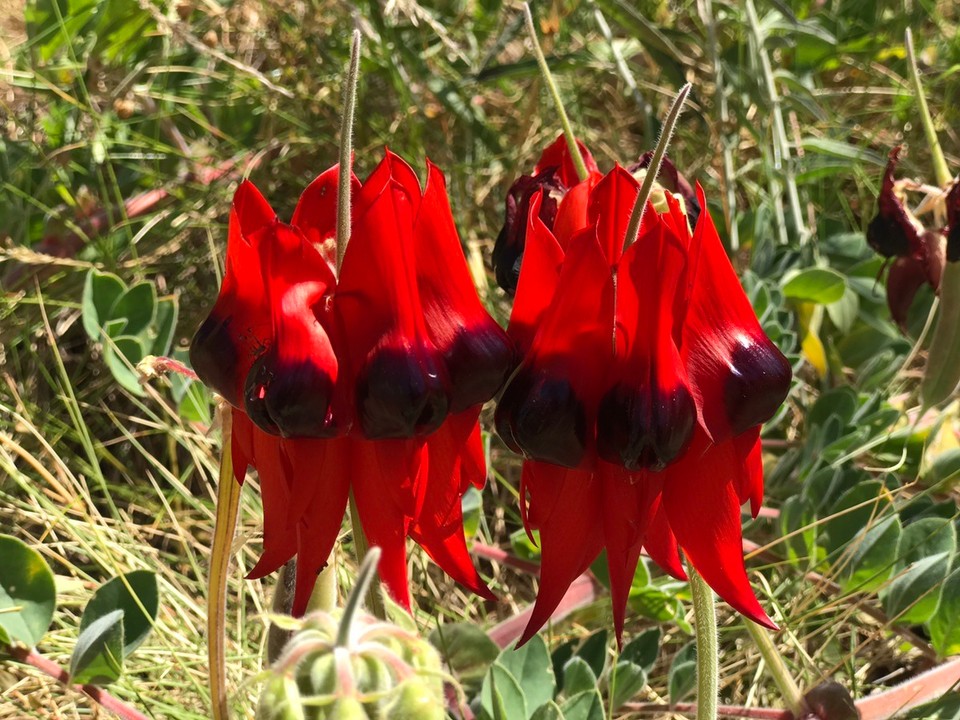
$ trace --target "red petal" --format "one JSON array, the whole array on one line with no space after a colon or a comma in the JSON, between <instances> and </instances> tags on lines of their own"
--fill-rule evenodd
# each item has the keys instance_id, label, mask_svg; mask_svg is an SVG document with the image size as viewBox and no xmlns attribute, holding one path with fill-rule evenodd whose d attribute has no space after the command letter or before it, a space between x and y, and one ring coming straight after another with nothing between
<instances>
[{"instance_id":1,"label":"red petal","mask_svg":"<svg viewBox=\"0 0 960 720\"><path fill-rule=\"evenodd\" d=\"M484 309L476 292L460 243L447 196L445 182L441 171L428 160L428 180L414 228L414 239L416 244L417 282L428 334L435 347L443 354L451 384L451 412L456 413L491 399L501 388L514 364L513 346L506 334Z\"/></svg>"},{"instance_id":2,"label":"red petal","mask_svg":"<svg viewBox=\"0 0 960 720\"><path fill-rule=\"evenodd\" d=\"M764 474L762 458L762 447L760 439L760 426L744 432L733 440L737 457L743 458L743 472L741 476L741 486L738 494L741 505L749 501L752 517L756 519L762 506L764 495Z\"/></svg>"},{"instance_id":3,"label":"red petal","mask_svg":"<svg viewBox=\"0 0 960 720\"><path fill-rule=\"evenodd\" d=\"M251 236L277 220L273 210L251 182L243 181L235 194L230 214L224 279L217 299L209 315L197 331L191 343L190 356L192 366L205 384L213 388L235 407L241 407L244 383L254 361L270 338L271 331L260 267L258 248L251 241Z\"/></svg>"},{"instance_id":4,"label":"red petal","mask_svg":"<svg viewBox=\"0 0 960 720\"><path fill-rule=\"evenodd\" d=\"M304 235L308 241L322 253L325 259L331 267L335 267L336 253L337 198L338 191L339 165L334 165L316 178L305 190L299 200L291 221ZM359 192L361 185L358 179L351 172L351 196L355 197Z\"/></svg>"},{"instance_id":5,"label":"red petal","mask_svg":"<svg viewBox=\"0 0 960 720\"><path fill-rule=\"evenodd\" d=\"M281 451L281 439L254 427L253 431L254 449L253 463L258 472L263 510L263 553L255 566L248 574L248 579L258 579L274 571L287 562L296 553L297 545L296 522L300 514L290 507L290 476Z\"/></svg>"},{"instance_id":6,"label":"red petal","mask_svg":"<svg viewBox=\"0 0 960 720\"><path fill-rule=\"evenodd\" d=\"M896 146L890 152L878 200L878 213L868 226L866 235L868 244L885 257L913 255L921 257L920 234L923 230L922 226L905 206L902 198L898 196L895 186L895 172L902 146Z\"/></svg>"},{"instance_id":7,"label":"red petal","mask_svg":"<svg viewBox=\"0 0 960 720\"><path fill-rule=\"evenodd\" d=\"M539 590L531 616L518 645L523 645L545 624L559 604L572 582L587 569L600 552L603 544L602 528L603 524L601 481L590 471L570 470L544 463L527 462L530 471L527 482L531 490L531 512L535 517L541 513L532 504L548 493L556 496L552 511L539 526L542 554Z\"/></svg>"},{"instance_id":8,"label":"red petal","mask_svg":"<svg viewBox=\"0 0 960 720\"><path fill-rule=\"evenodd\" d=\"M411 606L406 569L406 539L414 512L414 483L419 471L422 447L417 441L386 440L374 442L347 437L353 491L361 523L370 547L377 546L382 552L378 573L394 600L410 612Z\"/></svg>"},{"instance_id":9,"label":"red petal","mask_svg":"<svg viewBox=\"0 0 960 720\"><path fill-rule=\"evenodd\" d=\"M574 162L571 156L565 136L561 134L553 143L544 150L534 170L535 175L549 168L559 168L559 176L564 185L571 187L580 181ZM582 142L576 141L579 148L588 172L599 172L596 162L586 147Z\"/></svg>"},{"instance_id":10,"label":"red petal","mask_svg":"<svg viewBox=\"0 0 960 720\"><path fill-rule=\"evenodd\" d=\"M922 262L912 256L898 257L892 264L888 273L886 289L888 305L892 318L905 333L909 310L917 293L922 286L927 283L927 276Z\"/></svg>"},{"instance_id":11,"label":"red petal","mask_svg":"<svg viewBox=\"0 0 960 720\"><path fill-rule=\"evenodd\" d=\"M537 328L544 313L551 303L560 275L564 254L556 239L540 218L539 210L543 195L538 194L532 198L527 222L526 245L520 275L509 323L508 331L522 356L529 351Z\"/></svg>"},{"instance_id":12,"label":"red petal","mask_svg":"<svg viewBox=\"0 0 960 720\"><path fill-rule=\"evenodd\" d=\"M670 527L661 497L657 502L653 517L645 535L644 548L652 560L662 569L677 579L684 581L688 579L679 554L679 550L676 538Z\"/></svg>"},{"instance_id":13,"label":"red petal","mask_svg":"<svg viewBox=\"0 0 960 720\"><path fill-rule=\"evenodd\" d=\"M656 473L631 474L622 468L601 461L598 466L603 501L603 530L611 588L611 599L616 636L619 645L621 641L628 598L638 563L645 534L658 504L663 479Z\"/></svg>"},{"instance_id":14,"label":"red petal","mask_svg":"<svg viewBox=\"0 0 960 720\"><path fill-rule=\"evenodd\" d=\"M960 181L955 181L947 197L948 233L946 247L946 260L953 262L960 260Z\"/></svg>"},{"instance_id":15,"label":"red petal","mask_svg":"<svg viewBox=\"0 0 960 720\"><path fill-rule=\"evenodd\" d=\"M726 255L709 212L701 213L690 247L690 269L688 276L690 302L682 331L683 360L691 379L702 421L714 441L721 442L769 419L781 405L789 390L792 372L788 361L764 333ZM698 184L697 191L701 205L706 208L702 190Z\"/></svg>"},{"instance_id":16,"label":"red petal","mask_svg":"<svg viewBox=\"0 0 960 720\"><path fill-rule=\"evenodd\" d=\"M711 588L735 609L756 622L772 629L777 629L759 603L750 586L743 559L741 519L738 489L747 483L742 478L745 458L738 457L736 444L732 441L712 445L703 432L697 432L694 442L684 457L665 471L663 502L669 524L686 556Z\"/></svg>"},{"instance_id":17,"label":"red petal","mask_svg":"<svg viewBox=\"0 0 960 720\"><path fill-rule=\"evenodd\" d=\"M602 178L601 174L597 173L591 175L588 179L575 185L567 191L559 205L552 228L553 233L561 247L566 248L573 237L590 225L588 214L588 205L591 191Z\"/></svg>"},{"instance_id":18,"label":"red petal","mask_svg":"<svg viewBox=\"0 0 960 720\"><path fill-rule=\"evenodd\" d=\"M610 266L615 267L620 261L629 220L640 189L639 183L621 166L618 165L599 182L590 194L588 208L588 216L591 225L595 225L598 241Z\"/></svg>"},{"instance_id":19,"label":"red petal","mask_svg":"<svg viewBox=\"0 0 960 720\"><path fill-rule=\"evenodd\" d=\"M235 408L231 408L231 456L234 476L238 484L243 484L248 466L253 463L253 437L254 425L246 414Z\"/></svg>"},{"instance_id":20,"label":"red petal","mask_svg":"<svg viewBox=\"0 0 960 720\"><path fill-rule=\"evenodd\" d=\"M326 565L339 535L347 504L351 477L347 441L340 439L322 440L289 441L285 443L285 451L289 461L293 490L290 504L304 509L297 525L297 562L296 585L292 614L299 617L304 613L319 573Z\"/></svg>"}]
</instances>

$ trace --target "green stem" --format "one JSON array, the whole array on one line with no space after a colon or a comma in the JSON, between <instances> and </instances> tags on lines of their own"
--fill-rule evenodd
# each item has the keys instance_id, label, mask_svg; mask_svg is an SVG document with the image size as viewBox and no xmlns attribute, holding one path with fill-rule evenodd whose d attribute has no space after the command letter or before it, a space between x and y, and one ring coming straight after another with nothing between
<instances>
[{"instance_id":1,"label":"green stem","mask_svg":"<svg viewBox=\"0 0 960 720\"><path fill-rule=\"evenodd\" d=\"M746 618L745 624L771 675L782 695L786 707L795 718L801 717L805 704L802 692L790 673L769 632L764 628Z\"/></svg>"},{"instance_id":2,"label":"green stem","mask_svg":"<svg viewBox=\"0 0 960 720\"><path fill-rule=\"evenodd\" d=\"M941 187L948 185L952 179L933 122L922 85L913 44L911 28L907 28L905 32L905 43L911 79L917 102L926 138L932 158L936 180Z\"/></svg>"},{"instance_id":3,"label":"green stem","mask_svg":"<svg viewBox=\"0 0 960 720\"><path fill-rule=\"evenodd\" d=\"M341 121L339 163L336 241L337 265L339 273L351 234L351 191L352 169L352 140L356 95L358 81L361 38L359 30L354 30L351 45L351 58L343 88L343 109Z\"/></svg>"},{"instance_id":4,"label":"green stem","mask_svg":"<svg viewBox=\"0 0 960 720\"><path fill-rule=\"evenodd\" d=\"M525 2L522 7L524 12L527 30L541 74L546 84L558 113L564 136L578 176L581 181L585 180L589 177L589 173L555 82L539 43L531 10L529 4Z\"/></svg>"},{"instance_id":5,"label":"green stem","mask_svg":"<svg viewBox=\"0 0 960 720\"><path fill-rule=\"evenodd\" d=\"M718 660L718 640L714 596L712 591L693 566L688 561L688 573L693 602L695 623L697 658L697 720L716 720L718 713L719 669Z\"/></svg>"},{"instance_id":6,"label":"green stem","mask_svg":"<svg viewBox=\"0 0 960 720\"><path fill-rule=\"evenodd\" d=\"M370 589L374 579L381 552L379 548L374 547L368 551L358 572L356 584L346 602L337 635L336 642L336 647L345 647L349 644L351 627L356 614L363 605L364 598Z\"/></svg>"},{"instance_id":7,"label":"green stem","mask_svg":"<svg viewBox=\"0 0 960 720\"><path fill-rule=\"evenodd\" d=\"M658 175L664 158L685 101L691 89L691 84L687 83L682 87L677 95L663 124L658 142L631 213L624 239L623 247L624 251L638 238L644 211L655 181Z\"/></svg>"},{"instance_id":8,"label":"green stem","mask_svg":"<svg viewBox=\"0 0 960 720\"><path fill-rule=\"evenodd\" d=\"M363 564L371 550L364 532L355 498L351 489L349 504L355 556L359 563ZM379 619L386 620L386 609L378 587L374 586L369 589L367 604L372 614Z\"/></svg>"}]
</instances>

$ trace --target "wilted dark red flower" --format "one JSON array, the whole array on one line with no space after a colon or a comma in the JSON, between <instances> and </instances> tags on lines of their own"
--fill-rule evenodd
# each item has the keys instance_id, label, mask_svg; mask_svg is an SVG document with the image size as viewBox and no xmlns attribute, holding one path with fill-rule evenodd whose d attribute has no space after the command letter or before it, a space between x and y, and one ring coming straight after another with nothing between
<instances>
[{"instance_id":1,"label":"wilted dark red flower","mask_svg":"<svg viewBox=\"0 0 960 720\"><path fill-rule=\"evenodd\" d=\"M901 150L899 145L890 151L878 199L878 212L868 226L866 235L868 244L881 255L895 259L890 268L887 281L887 298L892 317L901 328L905 327L909 309L918 290L926 283L938 292L949 247L945 238L946 230L938 228L926 229L907 207L900 184L896 181L895 174Z\"/></svg>"},{"instance_id":2,"label":"wilted dark red flower","mask_svg":"<svg viewBox=\"0 0 960 720\"><path fill-rule=\"evenodd\" d=\"M547 227L552 229L556 221L560 202L571 190L581 184L565 138L562 133L542 154L531 175L523 175L517 179L508 191L505 203L505 221L492 250L492 261L498 285L511 294L516 290L525 245L526 223L531 197L540 192L542 196L539 212L540 217ZM582 143L578 143L584 161L591 176L583 190L599 178L599 171L593 158Z\"/></svg>"},{"instance_id":3,"label":"wilted dark red flower","mask_svg":"<svg viewBox=\"0 0 960 720\"><path fill-rule=\"evenodd\" d=\"M708 211L701 213L693 233L678 201L668 191L648 205L637 241L624 250L625 233L640 183L619 165L591 189L578 222L552 233L538 213L542 195L532 197L526 232L526 249L509 330L525 357L503 392L496 414L497 429L506 444L526 458L522 474L523 511L527 529L539 528L542 551L541 583L536 605L522 641L532 636L552 613L571 583L606 547L616 632L622 633L628 594L642 548L669 573L684 577L678 546L709 584L736 609L758 622L772 625L751 590L742 558L740 505L748 500L756 513L764 496L759 437L760 425L774 414L789 390L791 366L764 333L726 255ZM706 206L699 186L695 194L699 207Z\"/></svg>"},{"instance_id":4,"label":"wilted dark red flower","mask_svg":"<svg viewBox=\"0 0 960 720\"><path fill-rule=\"evenodd\" d=\"M951 262L957 262L960 258L960 181L955 181L947 197L947 207L948 227L946 247L946 259Z\"/></svg>"},{"instance_id":5,"label":"wilted dark red flower","mask_svg":"<svg viewBox=\"0 0 960 720\"><path fill-rule=\"evenodd\" d=\"M225 277L216 304L194 338L190 357L200 377L233 404L233 460L238 482L250 465L258 469L264 508L264 550L250 577L266 575L297 554L298 572L294 612L303 612L317 572L323 567L336 540L351 489L366 537L383 551L379 573L396 600L408 608L405 539L411 536L453 577L482 596L492 597L468 558L459 501L470 484L483 485L485 472L478 422L480 406L500 389L515 360L510 339L484 310L473 287L450 210L442 172L428 162L428 179L423 191L413 170L390 151L362 186L354 179L351 237L338 279L334 273L331 243L335 235L337 167L326 171L304 191L290 225L279 222L265 200L249 181L239 186L231 212Z\"/></svg>"}]
</instances>

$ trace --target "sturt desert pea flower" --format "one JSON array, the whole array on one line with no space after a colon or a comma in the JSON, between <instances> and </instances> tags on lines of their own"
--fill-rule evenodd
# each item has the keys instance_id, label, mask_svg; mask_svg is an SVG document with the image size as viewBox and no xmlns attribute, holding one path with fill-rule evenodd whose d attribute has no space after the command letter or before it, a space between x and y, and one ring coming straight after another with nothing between
<instances>
[{"instance_id":1,"label":"sturt desert pea flower","mask_svg":"<svg viewBox=\"0 0 960 720\"><path fill-rule=\"evenodd\" d=\"M740 505L749 500L755 514L763 499L763 480L759 437L760 425L774 414L790 389L791 365L764 333L726 255L710 215L704 210L692 232L678 200L669 192L655 191L646 209L637 240L624 250L626 228L640 188L636 179L619 165L590 190L579 227L552 233L538 214L542 196L532 197L526 232L527 244L509 330L525 357L503 392L496 414L497 430L508 446L525 456L521 482L526 528L539 529L542 558L540 588L533 614L521 642L530 638L553 612L569 585L606 548L615 626L621 635L631 581L643 548L667 572L684 579L679 548L712 588L737 610L760 623L772 626L749 586L742 555ZM707 207L699 185L695 193L699 208Z\"/></svg>"},{"instance_id":2,"label":"sturt desert pea flower","mask_svg":"<svg viewBox=\"0 0 960 720\"><path fill-rule=\"evenodd\" d=\"M957 206L960 202L960 194L956 184L947 196L947 210L948 228L926 228L907 206L905 194L907 190L918 190L922 187L912 181L896 181L895 175L902 147L896 145L889 154L878 199L878 212L867 228L867 242L878 253L893 260L887 278L887 298L892 317L901 328L905 328L908 313L916 293L924 284L928 284L938 293L945 261L960 259L960 232Z\"/></svg>"},{"instance_id":3,"label":"sturt desert pea flower","mask_svg":"<svg viewBox=\"0 0 960 720\"><path fill-rule=\"evenodd\" d=\"M526 223L531 198L538 193L542 194L539 212L541 220L552 230L556 222L564 223L563 217L558 219L559 203L571 192L585 202L588 187L601 177L596 163L585 146L578 142L579 147L590 177L581 184L565 138L562 134L544 150L531 175L523 175L515 181L508 191L505 203L505 221L492 250L492 261L498 285L510 294L516 290L525 245ZM567 202L567 214L576 203Z\"/></svg>"},{"instance_id":4,"label":"sturt desert pea flower","mask_svg":"<svg viewBox=\"0 0 960 720\"><path fill-rule=\"evenodd\" d=\"M225 277L216 304L192 341L191 360L199 376L233 405L233 466L239 483L250 465L258 470L264 509L264 549L250 577L261 577L298 555L295 614L303 612L316 576L334 546L351 490L368 540L384 551L379 573L394 598L409 609L405 541L409 535L451 576L483 597L492 597L470 561L463 534L460 498L470 485L483 485L485 470L478 423L479 407L500 389L514 363L513 344L482 306L472 284L453 221L442 172L430 163L424 189L408 164L390 152L362 186L353 178L352 234L338 278L334 272L337 166L323 173L303 193L290 224L282 223L253 185L245 181L237 191L230 216Z\"/></svg>"}]
</instances>

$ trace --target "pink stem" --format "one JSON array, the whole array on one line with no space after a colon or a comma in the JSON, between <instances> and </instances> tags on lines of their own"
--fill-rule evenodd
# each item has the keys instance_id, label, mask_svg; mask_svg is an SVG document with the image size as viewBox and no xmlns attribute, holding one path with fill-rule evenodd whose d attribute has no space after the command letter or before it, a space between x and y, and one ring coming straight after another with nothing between
<instances>
[{"instance_id":1,"label":"pink stem","mask_svg":"<svg viewBox=\"0 0 960 720\"><path fill-rule=\"evenodd\" d=\"M124 720L150 720L147 716L119 700L101 688L91 685L76 685L70 683L69 673L54 662L42 656L34 650L7 646L6 650L12 658L35 668L69 688L86 695L102 707L108 710Z\"/></svg>"}]
</instances>

